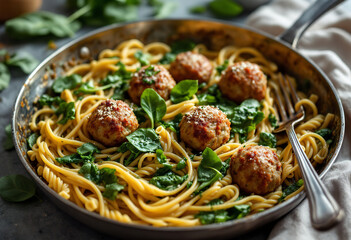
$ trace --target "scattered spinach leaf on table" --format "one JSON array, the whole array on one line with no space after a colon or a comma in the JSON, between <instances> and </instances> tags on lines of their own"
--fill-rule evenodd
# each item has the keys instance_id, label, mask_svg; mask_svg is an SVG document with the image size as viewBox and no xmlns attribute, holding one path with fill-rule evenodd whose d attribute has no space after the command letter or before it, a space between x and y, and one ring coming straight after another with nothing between
<instances>
[{"instance_id":1,"label":"scattered spinach leaf on table","mask_svg":"<svg viewBox=\"0 0 351 240\"><path fill-rule=\"evenodd\" d=\"M242 6L241 6L234 1L230 0L214 0L209 3L209 8L213 14L217 17L222 18L229 18L234 17L240 14L243 10Z\"/></svg>"},{"instance_id":2,"label":"scattered spinach leaf on table","mask_svg":"<svg viewBox=\"0 0 351 240\"><path fill-rule=\"evenodd\" d=\"M34 196L35 195L36 187L32 180L31 180L24 176L20 175L7 175L9 176L4 176L0 178L0 197L6 201L13 202L21 202L26 200Z\"/></svg>"},{"instance_id":3,"label":"scattered spinach leaf on table","mask_svg":"<svg viewBox=\"0 0 351 240\"><path fill-rule=\"evenodd\" d=\"M12 136L12 129L11 124L9 124L5 126L5 141L3 143L3 148L8 151L12 150L13 149L14 149L13 139Z\"/></svg>"}]
</instances>

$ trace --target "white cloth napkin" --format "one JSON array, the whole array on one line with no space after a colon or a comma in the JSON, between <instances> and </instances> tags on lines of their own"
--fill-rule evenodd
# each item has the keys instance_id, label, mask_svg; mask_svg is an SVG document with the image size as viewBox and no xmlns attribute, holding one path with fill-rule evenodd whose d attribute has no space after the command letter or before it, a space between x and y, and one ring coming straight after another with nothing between
<instances>
[{"instance_id":1,"label":"white cloth napkin","mask_svg":"<svg viewBox=\"0 0 351 240\"><path fill-rule=\"evenodd\" d=\"M331 169L326 175L323 181L331 193L344 210L346 214L344 221L337 226L325 232L315 230L312 226L310 220L308 201L306 199L294 210L277 223L270 234L269 239L318 239L322 240L341 239L351 239L351 129L349 125L351 122L351 73L350 69L351 65L351 7L349 3L343 3L324 15L311 26L305 33L299 43L298 50L306 56L313 60L329 77L337 89L343 104L346 120L346 130L343 146L336 162ZM248 18L247 25L264 31L273 35L279 35L292 24L311 3L311 1L301 0L276 0L258 9ZM345 4L349 5L345 9Z\"/></svg>"}]
</instances>

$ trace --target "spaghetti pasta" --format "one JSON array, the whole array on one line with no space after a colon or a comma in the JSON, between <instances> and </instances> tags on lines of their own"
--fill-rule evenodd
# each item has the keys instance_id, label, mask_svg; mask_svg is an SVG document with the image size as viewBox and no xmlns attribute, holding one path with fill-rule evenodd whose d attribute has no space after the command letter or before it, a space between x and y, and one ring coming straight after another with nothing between
<instances>
[{"instance_id":1,"label":"spaghetti pasta","mask_svg":"<svg viewBox=\"0 0 351 240\"><path fill-rule=\"evenodd\" d=\"M202 156L197 154L180 140L176 133L163 125L158 125L155 130L161 144L166 161L177 175L186 179L173 189L166 190L150 184L150 180L163 165L158 159L157 153L142 153L134 159L129 160L132 154L130 151L120 152L119 146L107 147L92 138L87 129L87 122L91 114L102 101L113 97L114 88L102 89L84 95L74 94L77 88L66 89L60 94L65 103L74 102L75 113L72 119L63 124L58 123L63 119L62 114L58 115L48 105L34 112L30 124L31 131L41 133L32 149L28 151L29 158L36 163L37 172L59 195L83 208L101 215L121 222L150 225L159 227L174 226L191 226L203 224L198 217L198 213L220 211L243 205L249 206L249 214L254 214L274 206L282 200L283 186L290 185L301 178L297 162L286 136L279 136L275 150L282 165L282 177L281 184L275 191L263 196L253 194L245 196L237 184L233 183L231 175L229 171L198 195L196 191L199 186L197 171L202 160ZM276 64L272 63L254 48L238 48L230 45L218 51L211 51L199 43L192 51L200 53L210 59L214 67L241 61L248 61L258 64L269 80L265 97L261 102L264 117L254 130L248 132L245 142L241 142L241 136L236 132L228 142L214 150L223 163L234 154L237 150L245 145L258 145L261 132L271 133L274 129L268 116L279 118L274 105L273 97L271 93L281 75ZM171 51L171 47L164 43L156 42L145 45L137 39L121 42L115 49L107 49L101 52L97 60L75 66L66 72L66 75L79 74L82 78L82 83L92 82L95 87L112 72L120 70L122 62L126 72L135 72L141 67L140 63L135 57L135 53L139 51L148 55L149 64L157 64L165 55ZM296 108L302 105L310 110L304 122L296 126L296 132L307 156L314 165L323 163L328 153L328 142L314 131L327 127L333 118L332 114L323 115L319 113L316 104L319 96L313 95L308 98L303 98L296 104ZM99 170L112 169L120 185L124 186L113 200L103 196L108 186L98 184L80 173L81 163L61 164L57 159L74 153L85 143L91 143L101 151L94 154L94 164ZM167 111L162 120L166 122L172 120L179 114L186 114L199 103L195 94L191 99L176 104L166 100ZM219 82L221 76L214 71L205 89ZM291 193L285 199L290 198L302 190L303 186ZM184 168L177 170L176 166L184 160ZM217 198L221 200L218 204L208 205ZM139 127L150 126L148 119ZM163 65L169 69L168 64Z\"/></svg>"}]
</instances>

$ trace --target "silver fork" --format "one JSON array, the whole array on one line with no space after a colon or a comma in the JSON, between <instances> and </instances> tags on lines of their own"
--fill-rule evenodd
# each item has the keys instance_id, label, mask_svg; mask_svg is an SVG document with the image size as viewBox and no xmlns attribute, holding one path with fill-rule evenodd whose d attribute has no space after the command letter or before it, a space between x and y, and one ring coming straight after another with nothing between
<instances>
[{"instance_id":1,"label":"silver fork","mask_svg":"<svg viewBox=\"0 0 351 240\"><path fill-rule=\"evenodd\" d=\"M299 165L303 177L309 203L311 220L313 227L317 229L324 230L330 228L335 224L342 220L344 216L344 212L342 210L321 181L301 146L294 130L294 125L304 119L305 115L303 108L301 107L295 111L294 107L299 99L293 86L289 78L288 77L278 76L280 89L285 103L284 105L279 93L276 92L276 100L275 102L278 107L281 117L279 127L273 131L275 133L284 131L285 130Z\"/></svg>"}]
</instances>

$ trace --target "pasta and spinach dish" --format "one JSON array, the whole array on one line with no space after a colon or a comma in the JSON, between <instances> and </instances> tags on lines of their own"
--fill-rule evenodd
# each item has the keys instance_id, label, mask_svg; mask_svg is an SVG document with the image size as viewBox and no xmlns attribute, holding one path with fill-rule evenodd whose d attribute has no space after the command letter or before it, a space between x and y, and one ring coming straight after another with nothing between
<instances>
[{"instance_id":1,"label":"pasta and spinach dish","mask_svg":"<svg viewBox=\"0 0 351 240\"><path fill-rule=\"evenodd\" d=\"M297 89L295 78L279 71L278 67L253 48L228 46L216 51L209 49L203 44L196 44L190 40L176 41L169 45L161 42L144 44L135 38L121 43L114 49L104 49L95 60L74 65L55 79L46 93L38 98L30 123L31 134L28 138L28 155L39 176L62 197L89 211L120 222L149 225L157 227L178 226L191 226L224 222L242 218L264 211L290 198L303 190L303 180L296 160L286 135L273 133L279 122L279 116L274 103L274 94L279 94L278 80L290 79ZM320 115L317 107L318 95L308 95L299 90L300 99L295 108L304 106L307 118L294 129L307 156L315 167L325 160L331 140L330 124L334 118L333 114Z\"/></svg>"}]
</instances>

